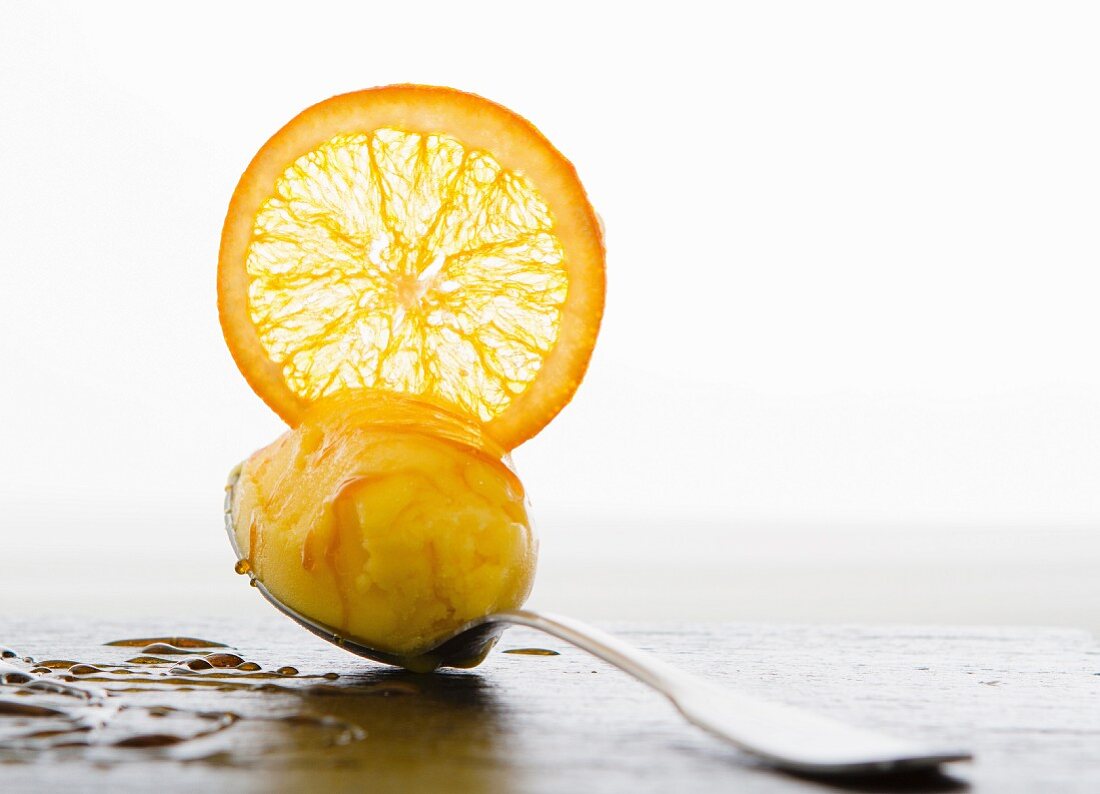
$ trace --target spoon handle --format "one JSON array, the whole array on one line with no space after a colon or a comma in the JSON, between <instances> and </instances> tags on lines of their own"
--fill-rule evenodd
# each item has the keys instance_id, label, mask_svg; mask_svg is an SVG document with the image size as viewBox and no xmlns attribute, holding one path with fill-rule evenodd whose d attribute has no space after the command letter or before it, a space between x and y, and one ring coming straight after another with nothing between
<instances>
[{"instance_id":1,"label":"spoon handle","mask_svg":"<svg viewBox=\"0 0 1100 794\"><path fill-rule=\"evenodd\" d=\"M524 609L493 614L485 621L527 626L557 637L609 663L667 696L688 721L779 768L804 774L827 775L873 774L934 767L945 762L971 760L970 752L901 739L849 725L790 706L770 702L732 691L682 670L607 633L571 618Z\"/></svg>"}]
</instances>

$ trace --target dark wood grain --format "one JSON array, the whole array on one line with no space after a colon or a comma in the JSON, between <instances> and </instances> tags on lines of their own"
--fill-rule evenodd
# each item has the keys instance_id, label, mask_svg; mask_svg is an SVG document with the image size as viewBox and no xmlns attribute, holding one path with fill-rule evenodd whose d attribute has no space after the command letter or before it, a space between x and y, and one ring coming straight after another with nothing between
<instances>
[{"instance_id":1,"label":"dark wood grain","mask_svg":"<svg viewBox=\"0 0 1100 794\"><path fill-rule=\"evenodd\" d=\"M110 702L132 706L131 715L158 704L196 713L232 712L241 718L214 738L165 746L113 746L98 756L87 748L10 754L0 768L5 791L488 791L492 792L707 791L767 792L972 790L981 792L1098 791L1100 786L1100 651L1085 632L1027 629L811 627L726 624L713 626L623 625L608 627L681 666L757 695L815 709L855 723L974 748L978 761L950 768L951 777L881 782L804 780L763 769L751 759L683 722L668 703L638 683L556 640L517 628L506 633L499 648L548 648L561 655L494 654L476 671L417 676L365 663L275 617L254 625L199 621L123 623L0 621L0 643L36 660L65 659L109 668L137 655L135 648L106 647L101 643L134 636L190 635L227 643L233 652L269 671L292 664L302 675L222 681L234 689L151 687L155 691L113 692ZM79 685L125 689L122 675L98 683L90 676L71 676Z\"/></svg>"}]
</instances>

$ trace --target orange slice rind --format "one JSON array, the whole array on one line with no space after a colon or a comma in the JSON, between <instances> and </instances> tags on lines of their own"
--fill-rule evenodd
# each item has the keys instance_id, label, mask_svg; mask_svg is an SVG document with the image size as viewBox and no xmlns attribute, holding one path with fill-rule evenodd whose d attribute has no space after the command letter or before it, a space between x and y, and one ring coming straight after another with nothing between
<instances>
[{"instance_id":1,"label":"orange slice rind","mask_svg":"<svg viewBox=\"0 0 1100 794\"><path fill-rule=\"evenodd\" d=\"M458 408L483 422L488 433L508 450L534 435L570 400L587 367L604 307L604 250L598 222L572 166L529 122L493 102L452 89L417 86L390 86L338 96L307 109L272 137L253 159L233 194L223 231L218 272L219 313L225 337L238 366L255 391L293 427L313 402L336 393L365 389L397 392Z\"/></svg>"}]
</instances>

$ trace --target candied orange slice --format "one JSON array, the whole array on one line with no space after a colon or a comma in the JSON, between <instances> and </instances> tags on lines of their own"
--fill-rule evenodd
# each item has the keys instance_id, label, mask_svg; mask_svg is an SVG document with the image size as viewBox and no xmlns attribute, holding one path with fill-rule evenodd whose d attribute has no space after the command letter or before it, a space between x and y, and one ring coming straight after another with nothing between
<instances>
[{"instance_id":1,"label":"candied orange slice","mask_svg":"<svg viewBox=\"0 0 1100 794\"><path fill-rule=\"evenodd\" d=\"M602 315L604 294L604 249L598 222L572 165L526 120L489 100L448 88L405 85L371 89L334 97L301 112L262 147L243 175L232 198L223 230L218 271L219 312L225 338L239 368L258 395L293 427L313 402L336 393L365 389L406 394L455 407L483 422L488 433L508 450L534 435L570 400L587 367Z\"/></svg>"}]
</instances>

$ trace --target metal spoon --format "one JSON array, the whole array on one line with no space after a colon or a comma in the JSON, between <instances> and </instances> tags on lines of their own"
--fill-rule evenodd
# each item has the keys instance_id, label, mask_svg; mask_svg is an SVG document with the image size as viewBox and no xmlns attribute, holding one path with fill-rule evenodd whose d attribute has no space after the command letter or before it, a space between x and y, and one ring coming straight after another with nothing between
<instances>
[{"instance_id":1,"label":"metal spoon","mask_svg":"<svg viewBox=\"0 0 1100 794\"><path fill-rule=\"evenodd\" d=\"M280 601L257 579L252 580L258 591L280 611L316 635L352 653L377 661L426 673L441 667L471 668L482 661L509 625L525 626L550 634L598 657L665 695L687 720L777 768L801 774L818 775L872 775L933 768L947 762L971 760L969 751L898 738L856 727L799 709L738 693L681 670L602 631L574 619L528 610L514 610L491 614L471 622L423 652L406 657L374 649L300 613ZM239 469L234 469L227 487L225 518L227 534L238 559L243 559L232 523L230 504Z\"/></svg>"}]
</instances>

